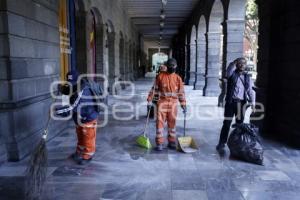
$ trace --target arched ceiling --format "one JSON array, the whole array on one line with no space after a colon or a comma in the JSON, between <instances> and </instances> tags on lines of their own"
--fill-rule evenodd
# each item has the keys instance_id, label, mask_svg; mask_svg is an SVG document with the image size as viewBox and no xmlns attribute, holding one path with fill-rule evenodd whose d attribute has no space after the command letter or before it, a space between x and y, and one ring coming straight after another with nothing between
<instances>
[{"instance_id":1,"label":"arched ceiling","mask_svg":"<svg viewBox=\"0 0 300 200\"><path fill-rule=\"evenodd\" d=\"M160 12L162 5L161 0L122 0L127 11L134 25L135 24L139 31L144 37L144 41L148 43L152 46L158 46L159 37L160 29L159 22L160 24ZM165 10L166 16L163 37L161 44L161 46L169 46L171 42L172 37L178 32L178 28L184 23L192 12L192 11L200 0L168 0Z\"/></svg>"}]
</instances>

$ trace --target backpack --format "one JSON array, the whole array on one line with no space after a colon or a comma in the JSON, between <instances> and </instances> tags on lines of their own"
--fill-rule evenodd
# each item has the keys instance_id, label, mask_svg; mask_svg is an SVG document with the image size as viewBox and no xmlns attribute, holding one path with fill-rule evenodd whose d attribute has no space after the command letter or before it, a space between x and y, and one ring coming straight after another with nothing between
<instances>
[{"instance_id":1,"label":"backpack","mask_svg":"<svg viewBox=\"0 0 300 200\"><path fill-rule=\"evenodd\" d=\"M86 88L90 89L91 92L94 98L93 98L95 103L96 103L95 107L97 112L99 113L104 109L101 106L101 104L105 103L105 98L101 95L103 95L103 90L100 83L92 80L87 79L83 79L84 88Z\"/></svg>"}]
</instances>

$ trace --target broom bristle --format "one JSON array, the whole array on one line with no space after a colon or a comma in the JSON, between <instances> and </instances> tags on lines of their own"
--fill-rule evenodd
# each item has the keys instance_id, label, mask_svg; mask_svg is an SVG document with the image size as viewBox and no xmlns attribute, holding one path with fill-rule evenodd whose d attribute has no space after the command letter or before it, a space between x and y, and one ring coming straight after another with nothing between
<instances>
[{"instance_id":1,"label":"broom bristle","mask_svg":"<svg viewBox=\"0 0 300 200\"><path fill-rule=\"evenodd\" d=\"M26 174L26 198L29 199L37 199L41 196L44 185L46 180L47 170L47 160L48 154L46 146L46 140L42 138L41 140L35 149L30 159L29 166L27 167Z\"/></svg>"}]
</instances>

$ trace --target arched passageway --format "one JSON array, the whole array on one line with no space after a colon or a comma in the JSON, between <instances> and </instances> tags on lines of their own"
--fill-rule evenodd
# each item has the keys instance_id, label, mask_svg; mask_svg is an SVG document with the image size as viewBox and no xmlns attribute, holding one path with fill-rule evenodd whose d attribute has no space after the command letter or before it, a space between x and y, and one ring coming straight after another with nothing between
<instances>
[{"instance_id":1,"label":"arched passageway","mask_svg":"<svg viewBox=\"0 0 300 200\"><path fill-rule=\"evenodd\" d=\"M162 52L158 52L158 53L153 54L151 60L152 58L152 66L154 66L154 67L153 71L157 72L158 71L161 64L164 64L164 61L165 63L168 59L168 55Z\"/></svg>"},{"instance_id":2,"label":"arched passageway","mask_svg":"<svg viewBox=\"0 0 300 200\"><path fill-rule=\"evenodd\" d=\"M224 10L222 2L220 0L216 0L213 5L210 13L209 20L208 30L207 34L208 48L207 63L206 80L206 84L204 88L204 96L218 96L221 92L219 84L219 79L222 75L222 68L223 64L222 60L223 54L223 27L222 27L224 20Z\"/></svg>"}]
</instances>

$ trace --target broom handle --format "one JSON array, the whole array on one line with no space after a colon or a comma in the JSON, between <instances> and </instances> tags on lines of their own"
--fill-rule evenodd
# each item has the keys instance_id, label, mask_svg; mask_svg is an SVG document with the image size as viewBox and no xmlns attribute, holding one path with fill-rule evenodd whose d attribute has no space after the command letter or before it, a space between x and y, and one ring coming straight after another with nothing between
<instances>
[{"instance_id":1,"label":"broom handle","mask_svg":"<svg viewBox=\"0 0 300 200\"><path fill-rule=\"evenodd\" d=\"M186 113L184 113L184 137L186 134Z\"/></svg>"},{"instance_id":2,"label":"broom handle","mask_svg":"<svg viewBox=\"0 0 300 200\"><path fill-rule=\"evenodd\" d=\"M152 108L150 108L147 114L147 118L144 128L143 134L146 138L146 131L148 126L149 120L151 109ZM153 89L152 100L153 100L155 93L155 88L156 78L153 84Z\"/></svg>"},{"instance_id":3,"label":"broom handle","mask_svg":"<svg viewBox=\"0 0 300 200\"><path fill-rule=\"evenodd\" d=\"M49 114L47 122L43 133L42 136L43 139L46 140L48 135L48 131L51 119L51 108L50 106L49 113ZM57 99L58 98L54 98L53 100L52 98L52 103L55 103Z\"/></svg>"},{"instance_id":4,"label":"broom handle","mask_svg":"<svg viewBox=\"0 0 300 200\"><path fill-rule=\"evenodd\" d=\"M147 119L145 124L144 131L143 133L145 134L143 134L146 138L146 131L148 126L150 113L151 111L151 110L150 108L147 114Z\"/></svg>"}]
</instances>

